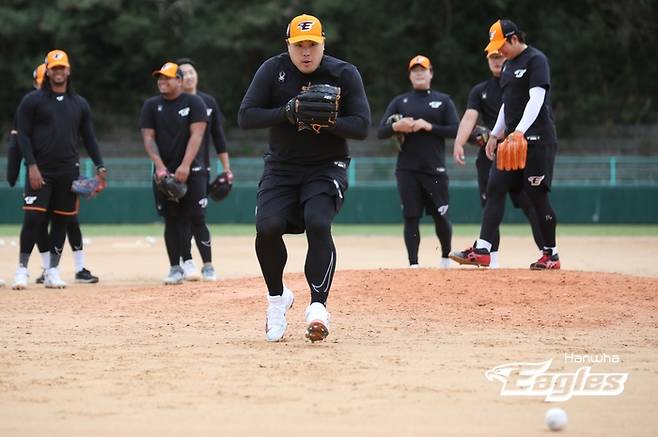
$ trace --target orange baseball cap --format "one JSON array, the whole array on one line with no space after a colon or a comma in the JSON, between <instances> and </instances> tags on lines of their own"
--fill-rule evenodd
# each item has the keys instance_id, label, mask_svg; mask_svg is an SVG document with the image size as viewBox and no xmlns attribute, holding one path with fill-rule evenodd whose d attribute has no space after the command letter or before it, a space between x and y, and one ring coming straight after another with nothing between
<instances>
[{"instance_id":1,"label":"orange baseball cap","mask_svg":"<svg viewBox=\"0 0 658 437\"><path fill-rule=\"evenodd\" d=\"M173 78L177 77L183 79L183 73L179 70L178 64L171 62L167 62L158 70L153 71L152 75L157 76L161 75L166 77Z\"/></svg>"},{"instance_id":2,"label":"orange baseball cap","mask_svg":"<svg viewBox=\"0 0 658 437\"><path fill-rule=\"evenodd\" d=\"M431 69L432 67L430 60L426 57L422 55L417 55L414 57L409 61L408 70L411 70L414 66L419 65L426 69Z\"/></svg>"},{"instance_id":3,"label":"orange baseball cap","mask_svg":"<svg viewBox=\"0 0 658 437\"><path fill-rule=\"evenodd\" d=\"M40 64L34 69L33 74L33 79L39 87L40 87L43 81L45 73L46 68L46 64Z\"/></svg>"},{"instance_id":4,"label":"orange baseball cap","mask_svg":"<svg viewBox=\"0 0 658 437\"><path fill-rule=\"evenodd\" d=\"M497 51L504 45L506 38L515 34L519 33L519 30L515 23L509 20L501 19L492 24L489 30L489 42L485 49L488 53L491 52Z\"/></svg>"},{"instance_id":5,"label":"orange baseball cap","mask_svg":"<svg viewBox=\"0 0 658 437\"><path fill-rule=\"evenodd\" d=\"M489 58L495 56L504 56L497 50L493 50L491 51L487 51L487 53L486 57Z\"/></svg>"},{"instance_id":6,"label":"orange baseball cap","mask_svg":"<svg viewBox=\"0 0 658 437\"><path fill-rule=\"evenodd\" d=\"M67 53L62 50L57 49L50 51L47 55L45 59L45 64L47 68L53 68L59 66L70 67L69 60Z\"/></svg>"},{"instance_id":7,"label":"orange baseball cap","mask_svg":"<svg viewBox=\"0 0 658 437\"><path fill-rule=\"evenodd\" d=\"M320 20L312 15L302 14L292 19L287 28L286 35L287 43L292 44L304 41L312 41L318 43L323 43L325 38Z\"/></svg>"}]
</instances>

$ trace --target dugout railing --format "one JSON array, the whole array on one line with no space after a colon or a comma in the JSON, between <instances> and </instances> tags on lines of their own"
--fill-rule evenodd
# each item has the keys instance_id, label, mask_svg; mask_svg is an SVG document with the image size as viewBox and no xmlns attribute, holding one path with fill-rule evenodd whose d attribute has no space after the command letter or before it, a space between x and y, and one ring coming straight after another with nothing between
<instances>
[{"instance_id":1,"label":"dugout railing","mask_svg":"<svg viewBox=\"0 0 658 437\"><path fill-rule=\"evenodd\" d=\"M658 156L583 156L559 155L556 160L552 201L562 223L658 223ZM152 166L148 158L107 158L105 163L109 170L109 188L95 200L83 202L82 215L87 222L106 223L139 223L156 221L151 189ZM337 222L354 223L391 223L400 221L400 205L395 183L395 157L355 157L349 168L349 189L344 208ZM231 158L231 165L235 175L234 189L228 199L220 204L212 204L208 211L208 219L212 222L253 222L256 187L262 171L262 158ZM467 159L467 166L457 166L448 155L447 164L450 179L450 212L454 222L478 223L481 215L476 179L475 157L472 153ZM6 158L0 158L0 223L19 223L23 217L20 208L24 174L24 168L16 187L9 189L6 179ZM524 218L517 210L507 207L505 221L522 222ZM81 174L93 175L94 168L90 160L86 158L81 161ZM212 165L220 166L216 159ZM213 168L214 175L220 168Z\"/></svg>"}]
</instances>

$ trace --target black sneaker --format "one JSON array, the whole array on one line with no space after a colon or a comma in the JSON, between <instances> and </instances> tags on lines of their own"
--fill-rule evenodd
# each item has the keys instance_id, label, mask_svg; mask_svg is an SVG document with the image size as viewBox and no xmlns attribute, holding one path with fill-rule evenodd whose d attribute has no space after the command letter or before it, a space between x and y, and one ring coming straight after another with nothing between
<instances>
[{"instance_id":1,"label":"black sneaker","mask_svg":"<svg viewBox=\"0 0 658 437\"><path fill-rule=\"evenodd\" d=\"M46 270L44 269L43 268L41 275L35 280L36 284L43 284L45 280L45 279L44 275Z\"/></svg>"},{"instance_id":2,"label":"black sneaker","mask_svg":"<svg viewBox=\"0 0 658 437\"><path fill-rule=\"evenodd\" d=\"M92 275L90 271L84 268L75 274L75 282L78 283L95 283L99 282L99 278L96 276Z\"/></svg>"}]
</instances>

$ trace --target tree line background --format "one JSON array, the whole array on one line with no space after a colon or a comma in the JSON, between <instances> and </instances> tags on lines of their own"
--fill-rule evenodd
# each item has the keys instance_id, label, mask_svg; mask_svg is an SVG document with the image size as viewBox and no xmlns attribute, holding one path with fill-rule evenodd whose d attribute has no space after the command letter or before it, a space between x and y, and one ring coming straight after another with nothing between
<instances>
[{"instance_id":1,"label":"tree line background","mask_svg":"<svg viewBox=\"0 0 658 437\"><path fill-rule=\"evenodd\" d=\"M225 115L225 125L233 154L252 154L252 143L262 143L262 133L241 133L236 125L236 114L244 93L256 69L266 59L285 50L284 31L291 17L306 12L320 17L327 37L326 53L347 60L360 68L376 125L391 98L409 89L406 66L409 59L420 52L431 59L435 70L432 87L451 95L462 115L470 87L490 76L482 48L487 44L489 26L498 18L512 18L527 35L528 43L545 52L551 64L553 101L561 143L571 144L568 139L596 137L603 141L615 133L638 132L637 125L654 134L634 139L646 143L642 153L658 153L655 131L658 124L658 63L655 59L658 43L658 0L621 2L617 0L511 1L416 0L411 2L372 0L278 0L260 1L238 0L4 0L0 6L1 70L4 84L0 89L1 125L6 138L15 109L23 95L31 89L31 72L50 49L59 48L69 52L74 88L91 103L98 135L106 155L142 155L137 120L143 100L158 92L150 73L166 61L189 56L199 65L200 89L216 96ZM368 138L375 148L378 141Z\"/></svg>"}]
</instances>

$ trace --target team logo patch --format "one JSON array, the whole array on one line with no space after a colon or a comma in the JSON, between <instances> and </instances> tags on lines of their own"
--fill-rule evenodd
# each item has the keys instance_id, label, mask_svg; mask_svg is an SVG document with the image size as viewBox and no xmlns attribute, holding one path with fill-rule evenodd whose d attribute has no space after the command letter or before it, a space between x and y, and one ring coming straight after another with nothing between
<instances>
[{"instance_id":1,"label":"team logo patch","mask_svg":"<svg viewBox=\"0 0 658 437\"><path fill-rule=\"evenodd\" d=\"M56 100L61 102L62 100L63 102L64 96L58 96L57 95Z\"/></svg>"},{"instance_id":2,"label":"team logo patch","mask_svg":"<svg viewBox=\"0 0 658 437\"><path fill-rule=\"evenodd\" d=\"M490 41L494 39L495 37L496 32L497 31L493 30L489 32L489 35Z\"/></svg>"},{"instance_id":3,"label":"team logo patch","mask_svg":"<svg viewBox=\"0 0 658 437\"><path fill-rule=\"evenodd\" d=\"M185 117L189 115L190 109L189 107L185 107L178 111L178 113L181 117Z\"/></svg>"},{"instance_id":4,"label":"team logo patch","mask_svg":"<svg viewBox=\"0 0 658 437\"><path fill-rule=\"evenodd\" d=\"M449 207L450 206L446 204L441 206L436 210L440 213L439 214L443 216L444 215L448 212Z\"/></svg>"},{"instance_id":5,"label":"team logo patch","mask_svg":"<svg viewBox=\"0 0 658 437\"><path fill-rule=\"evenodd\" d=\"M284 82L285 80L285 72L281 71L280 73L279 71L278 80L280 82Z\"/></svg>"},{"instance_id":6,"label":"team logo patch","mask_svg":"<svg viewBox=\"0 0 658 437\"><path fill-rule=\"evenodd\" d=\"M208 108L206 109L207 115L208 116L210 116L212 114L213 110L212 108Z\"/></svg>"},{"instance_id":7,"label":"team logo patch","mask_svg":"<svg viewBox=\"0 0 658 437\"><path fill-rule=\"evenodd\" d=\"M403 101L403 103L407 103L408 102L408 98L404 98Z\"/></svg>"},{"instance_id":8,"label":"team logo patch","mask_svg":"<svg viewBox=\"0 0 658 437\"><path fill-rule=\"evenodd\" d=\"M311 30L315 23L314 21L303 21L298 24L297 27L300 31L302 31L306 32Z\"/></svg>"},{"instance_id":9,"label":"team logo patch","mask_svg":"<svg viewBox=\"0 0 658 437\"><path fill-rule=\"evenodd\" d=\"M545 175L540 175L542 176L532 176L528 177L528 180L531 186L539 186L544 179L545 177Z\"/></svg>"},{"instance_id":10,"label":"team logo patch","mask_svg":"<svg viewBox=\"0 0 658 437\"><path fill-rule=\"evenodd\" d=\"M334 165L344 169L347 167L346 163L341 161L334 161Z\"/></svg>"},{"instance_id":11,"label":"team logo patch","mask_svg":"<svg viewBox=\"0 0 658 437\"><path fill-rule=\"evenodd\" d=\"M162 105L158 105L157 107L157 111L160 112L162 111L163 107Z\"/></svg>"},{"instance_id":12,"label":"team logo patch","mask_svg":"<svg viewBox=\"0 0 658 437\"><path fill-rule=\"evenodd\" d=\"M435 109L439 108L442 104L442 102L440 101L431 101L430 103L429 101L429 106L434 109Z\"/></svg>"},{"instance_id":13,"label":"team logo patch","mask_svg":"<svg viewBox=\"0 0 658 437\"><path fill-rule=\"evenodd\" d=\"M38 196L26 196L24 199L25 204L30 205L31 205L36 201L37 197Z\"/></svg>"},{"instance_id":14,"label":"team logo patch","mask_svg":"<svg viewBox=\"0 0 658 437\"><path fill-rule=\"evenodd\" d=\"M484 100L488 99L487 98L487 94L488 93L484 92L481 94L481 98Z\"/></svg>"},{"instance_id":15,"label":"team logo patch","mask_svg":"<svg viewBox=\"0 0 658 437\"><path fill-rule=\"evenodd\" d=\"M202 208L206 208L208 204L208 200L207 198L203 198L199 200L198 203Z\"/></svg>"},{"instance_id":16,"label":"team logo patch","mask_svg":"<svg viewBox=\"0 0 658 437\"><path fill-rule=\"evenodd\" d=\"M526 71L526 69L517 69L519 70L515 70L514 73L513 73L516 78L522 78Z\"/></svg>"}]
</instances>

